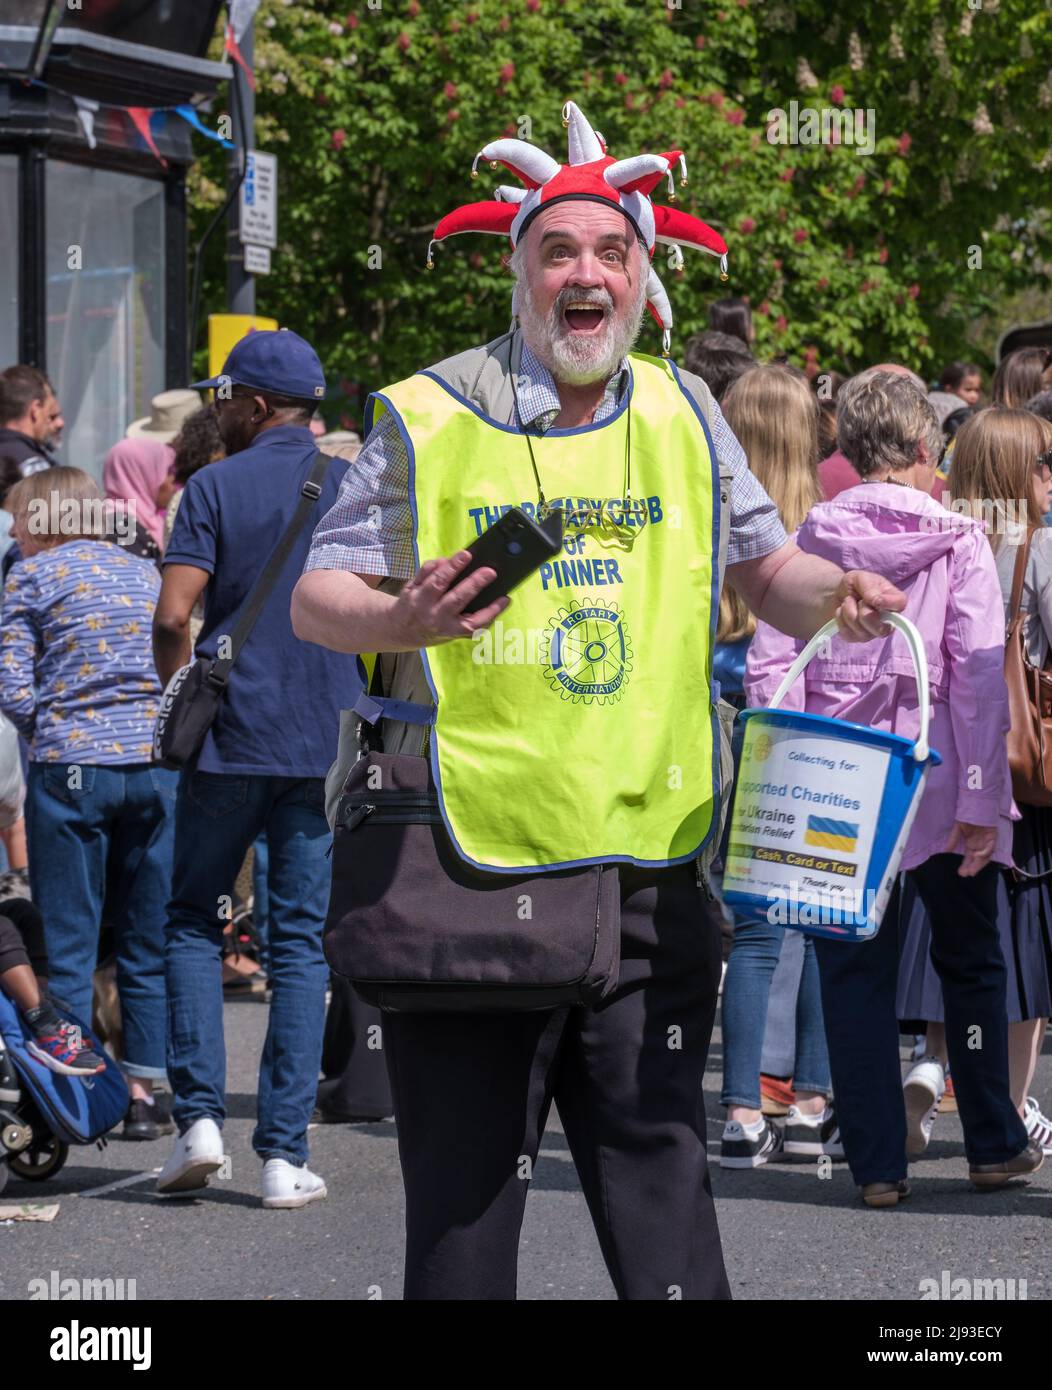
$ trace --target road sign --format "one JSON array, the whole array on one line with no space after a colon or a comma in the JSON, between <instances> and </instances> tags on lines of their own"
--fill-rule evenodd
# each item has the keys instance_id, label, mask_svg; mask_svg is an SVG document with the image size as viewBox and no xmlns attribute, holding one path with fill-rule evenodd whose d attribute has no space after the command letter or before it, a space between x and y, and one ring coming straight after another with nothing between
<instances>
[{"instance_id":1,"label":"road sign","mask_svg":"<svg viewBox=\"0 0 1052 1390\"><path fill-rule=\"evenodd\" d=\"M271 252L269 247L246 244L243 247L243 260L245 271L254 274L271 274Z\"/></svg>"},{"instance_id":2,"label":"road sign","mask_svg":"<svg viewBox=\"0 0 1052 1390\"><path fill-rule=\"evenodd\" d=\"M230 351L238 341L252 331L277 330L279 326L277 320L261 316L230 314L211 314L208 319L209 331L209 376L219 376Z\"/></svg>"},{"instance_id":3,"label":"road sign","mask_svg":"<svg viewBox=\"0 0 1052 1390\"><path fill-rule=\"evenodd\" d=\"M247 170L240 189L240 240L245 244L276 248L277 242L277 160L275 156L258 151L250 151L247 155Z\"/></svg>"}]
</instances>

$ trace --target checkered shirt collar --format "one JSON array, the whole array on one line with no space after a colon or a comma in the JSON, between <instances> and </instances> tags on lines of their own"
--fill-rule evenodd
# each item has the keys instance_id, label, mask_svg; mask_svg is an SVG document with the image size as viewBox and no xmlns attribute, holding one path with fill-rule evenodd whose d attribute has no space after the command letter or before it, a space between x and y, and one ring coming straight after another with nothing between
<instances>
[{"instance_id":1,"label":"checkered shirt collar","mask_svg":"<svg viewBox=\"0 0 1052 1390\"><path fill-rule=\"evenodd\" d=\"M517 385L520 427L534 433L545 434L562 408L554 379L549 371L530 350L523 340L520 367ZM607 381L603 397L595 413L594 422L598 423L614 412L628 383L629 373L627 360L622 360L620 367Z\"/></svg>"}]
</instances>

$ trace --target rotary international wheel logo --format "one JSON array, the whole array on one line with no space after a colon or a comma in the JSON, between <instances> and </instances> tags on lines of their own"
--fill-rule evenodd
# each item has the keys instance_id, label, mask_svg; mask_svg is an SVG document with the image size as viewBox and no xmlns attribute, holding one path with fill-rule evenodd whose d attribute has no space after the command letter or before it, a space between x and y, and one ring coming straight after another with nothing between
<instances>
[{"instance_id":1,"label":"rotary international wheel logo","mask_svg":"<svg viewBox=\"0 0 1052 1390\"><path fill-rule=\"evenodd\" d=\"M562 608L549 621L549 637L547 659L544 675L553 690L564 699L579 702L604 704L613 703L620 699L632 668L632 648L621 611L616 604L581 602L574 600L568 608Z\"/></svg>"},{"instance_id":2,"label":"rotary international wheel logo","mask_svg":"<svg viewBox=\"0 0 1052 1390\"><path fill-rule=\"evenodd\" d=\"M754 761L761 763L765 762L770 755L773 747L772 741L769 735L765 733L761 733L754 740L752 746L752 757Z\"/></svg>"}]
</instances>

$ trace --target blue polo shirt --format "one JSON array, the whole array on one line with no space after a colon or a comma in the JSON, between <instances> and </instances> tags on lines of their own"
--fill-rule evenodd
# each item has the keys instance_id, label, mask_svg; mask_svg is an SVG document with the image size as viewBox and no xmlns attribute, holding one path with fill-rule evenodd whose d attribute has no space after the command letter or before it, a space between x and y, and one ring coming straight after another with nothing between
<instances>
[{"instance_id":1,"label":"blue polo shirt","mask_svg":"<svg viewBox=\"0 0 1052 1390\"><path fill-rule=\"evenodd\" d=\"M348 462L338 458L332 461L319 498L286 562L259 618L233 666L227 693L197 761L199 771L294 777L325 777L337 754L340 709L352 704L360 687L356 658L296 638L289 617L292 591L304 567L315 523L334 505ZM187 481L163 563L192 565L210 572L204 596L205 617L195 654L216 657L219 636L231 635L242 605L295 512L302 486L309 478L316 446L305 426L276 426L262 432L248 449L202 468Z\"/></svg>"}]
</instances>

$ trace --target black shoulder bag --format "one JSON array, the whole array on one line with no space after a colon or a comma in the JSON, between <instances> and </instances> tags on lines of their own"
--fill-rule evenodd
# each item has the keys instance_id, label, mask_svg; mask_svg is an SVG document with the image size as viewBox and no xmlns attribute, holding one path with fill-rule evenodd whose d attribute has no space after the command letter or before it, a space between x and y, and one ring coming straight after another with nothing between
<instances>
[{"instance_id":1,"label":"black shoulder bag","mask_svg":"<svg viewBox=\"0 0 1052 1390\"><path fill-rule=\"evenodd\" d=\"M349 979L362 998L386 1011L415 1012L526 1011L595 1003L616 986L620 961L620 884L617 864L602 863L543 873L502 874L475 869L460 857L445 827L427 757L383 753L380 725L383 717L430 725L434 709L362 692L354 707L361 718L361 755L346 779L336 816L332 885L324 939L325 956L333 970ZM381 663L378 659L373 682L377 686Z\"/></svg>"},{"instance_id":2,"label":"black shoulder bag","mask_svg":"<svg viewBox=\"0 0 1052 1390\"><path fill-rule=\"evenodd\" d=\"M304 483L295 513L247 598L231 639L230 655L224 658L199 658L184 666L173 675L163 694L154 733L153 762L170 769L181 769L194 761L217 714L228 684L232 667L258 619L291 551L309 518L322 491L322 481L332 459L319 451L315 454L309 479Z\"/></svg>"}]
</instances>

